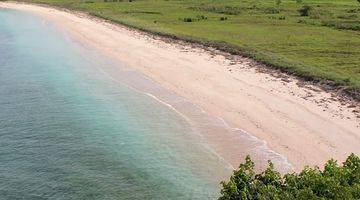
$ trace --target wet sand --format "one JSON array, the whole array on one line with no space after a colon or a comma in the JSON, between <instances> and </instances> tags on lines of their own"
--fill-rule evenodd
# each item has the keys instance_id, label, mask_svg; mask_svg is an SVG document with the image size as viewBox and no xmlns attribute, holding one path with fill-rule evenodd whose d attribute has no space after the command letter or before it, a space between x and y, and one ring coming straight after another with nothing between
<instances>
[{"instance_id":1,"label":"wet sand","mask_svg":"<svg viewBox=\"0 0 360 200\"><path fill-rule=\"evenodd\" d=\"M265 141L264 146L286 157L297 171L306 165L320 165L331 157L342 161L352 152L360 155L360 119L358 115L359 108L340 101L333 94L326 92L315 86L309 85L303 86L297 79L290 77L275 76L266 72L259 71L259 67L253 66L254 62L245 58L239 58L235 61L223 55L199 48L195 48L190 45L166 42L160 37L154 37L145 33L83 14L33 5L1 2L0 7L17 9L34 13L56 24L73 35L77 39L90 47L95 48L126 66L136 70L150 78L157 83L187 100L212 117L223 120L233 130L225 134L205 135L214 145L219 152L235 166L242 161L241 139L237 130L248 138L252 137L259 141Z\"/></svg>"}]
</instances>

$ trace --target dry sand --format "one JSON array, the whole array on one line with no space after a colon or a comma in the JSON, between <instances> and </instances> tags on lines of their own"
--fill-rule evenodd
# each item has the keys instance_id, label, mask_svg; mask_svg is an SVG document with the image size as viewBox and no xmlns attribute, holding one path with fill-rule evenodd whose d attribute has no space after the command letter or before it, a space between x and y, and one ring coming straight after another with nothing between
<instances>
[{"instance_id":1,"label":"dry sand","mask_svg":"<svg viewBox=\"0 0 360 200\"><path fill-rule=\"evenodd\" d=\"M55 23L88 45L98 49L129 67L133 68L193 103L212 115L223 118L230 126L240 128L265 141L271 149L285 156L291 162L297 171L305 165L320 165L331 157L342 161L352 152L360 155L360 129L359 106L352 106L337 99L336 95L326 92L315 86L308 84L304 86L300 81L292 77L276 76L267 72L261 72L261 68L248 59L237 57L235 61L224 54L217 53L183 44L165 42L161 37L154 37L148 34L119 25L115 25L100 19L89 16L83 13L70 12L53 8L40 6L7 2L0 2L0 7L11 8L31 12ZM234 158L234 163L241 162L240 158Z\"/></svg>"}]
</instances>

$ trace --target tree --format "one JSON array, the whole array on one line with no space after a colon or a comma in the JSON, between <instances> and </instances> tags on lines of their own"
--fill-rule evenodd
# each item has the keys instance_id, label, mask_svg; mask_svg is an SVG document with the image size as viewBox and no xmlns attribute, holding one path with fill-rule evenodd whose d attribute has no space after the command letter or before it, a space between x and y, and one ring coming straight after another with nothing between
<instances>
[{"instance_id":1,"label":"tree","mask_svg":"<svg viewBox=\"0 0 360 200\"><path fill-rule=\"evenodd\" d=\"M255 174L254 169L254 162L247 156L244 163L239 165L239 169L235 171L228 182L221 182L222 187L220 200L249 200L272 199L301 199L305 200L312 199L360 199L360 158L352 153L341 166L334 160L329 160L322 171L317 167L314 168L306 167L299 173L292 173L282 176L274 169L274 165L269 161L269 166L265 171L259 174Z\"/></svg>"},{"instance_id":2,"label":"tree","mask_svg":"<svg viewBox=\"0 0 360 200\"><path fill-rule=\"evenodd\" d=\"M310 12L312 8L310 6L306 5L303 6L303 7L298 10L298 11L300 14L300 16L309 16Z\"/></svg>"}]
</instances>

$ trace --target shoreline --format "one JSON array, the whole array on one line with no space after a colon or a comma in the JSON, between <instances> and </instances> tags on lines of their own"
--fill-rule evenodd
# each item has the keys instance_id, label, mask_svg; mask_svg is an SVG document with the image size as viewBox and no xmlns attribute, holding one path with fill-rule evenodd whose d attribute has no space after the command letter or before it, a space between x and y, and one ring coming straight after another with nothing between
<instances>
[{"instance_id":1,"label":"shoreline","mask_svg":"<svg viewBox=\"0 0 360 200\"><path fill-rule=\"evenodd\" d=\"M250 59L242 58L235 62L220 54L214 54L206 50L185 45L169 43L135 30L101 20L83 13L62 11L54 8L27 4L1 2L0 6L32 12L54 22L74 35L85 43L149 77L156 82L196 105L211 115L220 117L232 127L239 127L254 136L266 142L271 149L285 156L294 166L296 171L300 170L304 165L321 165L328 159L332 157L341 161L352 152L359 154L360 136L360 119L355 111L359 110L358 106L352 107L339 101L330 93L326 92L315 86L301 87L299 81L291 77L281 78L257 70ZM242 162L242 158L237 158L237 162Z\"/></svg>"},{"instance_id":2,"label":"shoreline","mask_svg":"<svg viewBox=\"0 0 360 200\"><path fill-rule=\"evenodd\" d=\"M193 130L190 134L194 134L200 137L204 143L202 143L209 152L218 159L218 162L223 163L225 168L231 171L235 169L238 164L239 160L243 160L247 154L252 155L252 159L256 164L255 170L260 171L265 170L268 165L267 161L271 159L278 171L284 173L293 171L294 167L288 161L284 156L270 149L265 141L259 139L242 129L232 127L228 124L221 117L212 116L201 108L173 92L163 87L146 76L115 61L118 65L114 68L109 66L108 69L99 68L99 71L109 77L111 80L120 84L125 84L130 88L136 92L152 98L159 103L170 109L187 122ZM230 148L225 146L231 144L233 151L229 151ZM230 159L235 156L240 159ZM222 177L226 179L229 173ZM225 138L219 139L222 135Z\"/></svg>"}]
</instances>

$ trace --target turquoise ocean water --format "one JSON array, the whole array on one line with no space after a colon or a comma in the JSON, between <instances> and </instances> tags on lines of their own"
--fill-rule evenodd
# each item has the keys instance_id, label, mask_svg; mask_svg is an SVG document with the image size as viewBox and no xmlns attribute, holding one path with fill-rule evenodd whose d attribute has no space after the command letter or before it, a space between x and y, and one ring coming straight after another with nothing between
<instances>
[{"instance_id":1,"label":"turquoise ocean water","mask_svg":"<svg viewBox=\"0 0 360 200\"><path fill-rule=\"evenodd\" d=\"M4 9L0 9L0 199L212 199L217 197L219 192L219 180L231 171L206 145L193 126L183 117L168 106L147 95L132 88L126 82L137 80L141 85L141 79L130 78L136 76L130 71L125 73L115 81L106 72L113 64L105 57L78 43L53 25L36 16L18 11ZM120 79L129 77L124 83Z\"/></svg>"},{"instance_id":2,"label":"turquoise ocean water","mask_svg":"<svg viewBox=\"0 0 360 200\"><path fill-rule=\"evenodd\" d=\"M209 115L198 107L157 84L148 78L76 40L71 35L50 22L33 14L7 9L0 9L0 199L135 199L216 199L219 195L219 182L229 176L234 168L229 161L234 165L242 160L246 154L251 154L260 167L265 166L268 159L274 161L276 166L289 166L285 158L267 148L266 143L239 129L229 127L222 119Z\"/></svg>"}]
</instances>

